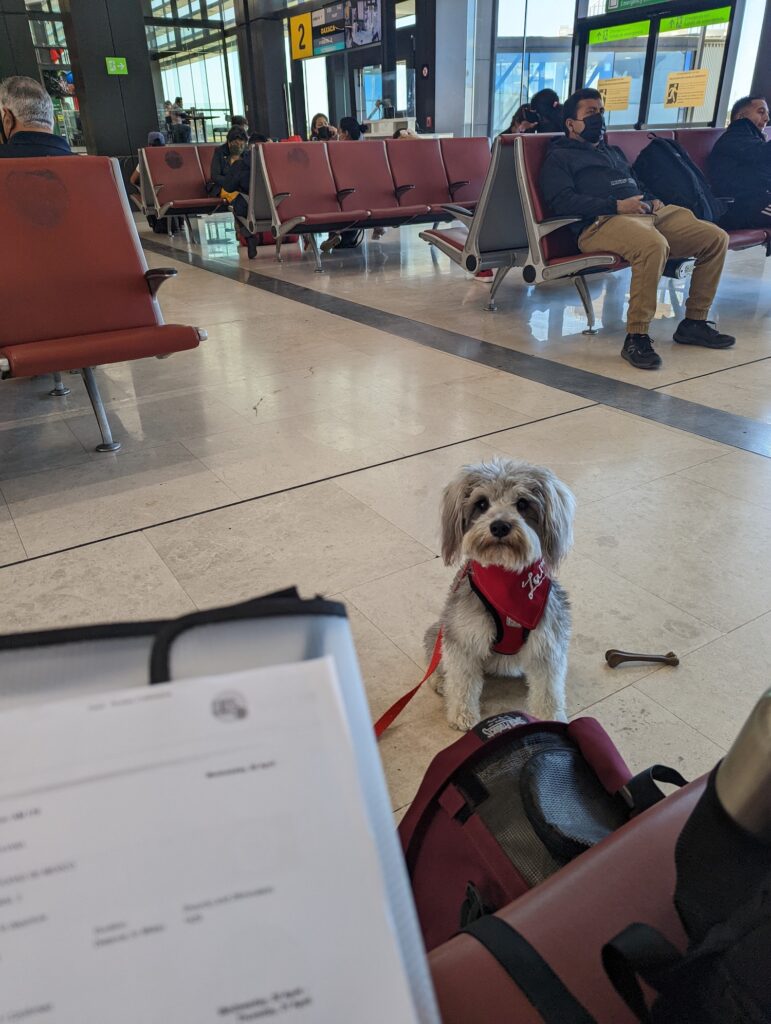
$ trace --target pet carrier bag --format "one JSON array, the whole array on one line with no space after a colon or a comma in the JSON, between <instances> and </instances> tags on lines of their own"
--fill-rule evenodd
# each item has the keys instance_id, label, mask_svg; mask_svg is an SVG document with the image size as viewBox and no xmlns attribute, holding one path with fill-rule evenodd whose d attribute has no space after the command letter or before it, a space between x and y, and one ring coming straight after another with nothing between
<instances>
[{"instance_id":1,"label":"pet carrier bag","mask_svg":"<svg viewBox=\"0 0 771 1024\"><path fill-rule=\"evenodd\" d=\"M583 717L569 724L539 721L517 711L490 717L435 757L399 830L426 947L429 951L478 918L502 908L664 796L656 782L686 784L678 772L658 764L634 777L598 721Z\"/></svg>"}]
</instances>

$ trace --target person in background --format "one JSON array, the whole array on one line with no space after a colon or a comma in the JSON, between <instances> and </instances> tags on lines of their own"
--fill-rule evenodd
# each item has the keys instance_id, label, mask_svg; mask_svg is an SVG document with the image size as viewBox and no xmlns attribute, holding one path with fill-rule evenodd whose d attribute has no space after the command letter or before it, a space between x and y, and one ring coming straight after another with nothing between
<instances>
[{"instance_id":1,"label":"person in background","mask_svg":"<svg viewBox=\"0 0 771 1024\"><path fill-rule=\"evenodd\" d=\"M257 132L253 132L249 134L248 143L251 146L260 143L266 143L270 141L268 137L261 133Z\"/></svg>"},{"instance_id":2,"label":"person in background","mask_svg":"<svg viewBox=\"0 0 771 1024\"><path fill-rule=\"evenodd\" d=\"M152 131L148 133L147 142L148 147L166 146L166 140L162 132L158 131ZM129 180L132 185L138 186L140 179L140 167L138 163L135 169L130 176Z\"/></svg>"},{"instance_id":3,"label":"person in background","mask_svg":"<svg viewBox=\"0 0 771 1024\"><path fill-rule=\"evenodd\" d=\"M209 177L206 187L208 194L213 197L224 198L230 203L229 193L223 194L225 183L231 164L240 158L246 149L248 144L247 134L242 127L234 126L228 132L225 143L215 149L212 158Z\"/></svg>"},{"instance_id":4,"label":"person in background","mask_svg":"<svg viewBox=\"0 0 771 1024\"><path fill-rule=\"evenodd\" d=\"M330 124L327 116L322 113L317 113L312 117L309 141L328 141L337 139L338 135L336 127Z\"/></svg>"},{"instance_id":5,"label":"person in background","mask_svg":"<svg viewBox=\"0 0 771 1024\"><path fill-rule=\"evenodd\" d=\"M535 132L537 125L537 121L528 119L528 115L531 111L528 104L522 104L514 113L508 130L502 134L514 134L531 132Z\"/></svg>"},{"instance_id":6,"label":"person in background","mask_svg":"<svg viewBox=\"0 0 771 1024\"><path fill-rule=\"evenodd\" d=\"M726 229L755 228L771 228L771 143L763 133L769 121L769 106L764 96L747 96L738 100L732 107L730 124L713 148L707 160L708 175L715 194L733 200L720 223Z\"/></svg>"},{"instance_id":7,"label":"person in background","mask_svg":"<svg viewBox=\"0 0 771 1024\"><path fill-rule=\"evenodd\" d=\"M238 218L246 218L248 211L248 203L246 197L249 193L250 184L252 152L249 148L246 135L242 129L234 128L228 134L229 156L221 187L220 195L229 202L236 219L236 230L246 239L248 259L255 259L260 241L260 234L248 234L245 228ZM214 172L214 160L211 171ZM231 135L233 137L231 149ZM239 136L234 136L237 131Z\"/></svg>"},{"instance_id":8,"label":"person in background","mask_svg":"<svg viewBox=\"0 0 771 1024\"><path fill-rule=\"evenodd\" d=\"M177 97L171 109L171 127L172 141L176 144L186 144L191 142L192 132L188 115L183 105L183 101L181 97Z\"/></svg>"},{"instance_id":9,"label":"person in background","mask_svg":"<svg viewBox=\"0 0 771 1024\"><path fill-rule=\"evenodd\" d=\"M563 108L558 95L554 90L546 88L533 95L528 106L532 116L536 117L536 133L563 133L564 126Z\"/></svg>"},{"instance_id":10,"label":"person in background","mask_svg":"<svg viewBox=\"0 0 771 1024\"><path fill-rule=\"evenodd\" d=\"M601 93L585 87L572 95L564 105L565 134L551 143L541 173L540 183L546 201L554 215L581 218L572 226L581 252L614 252L630 263L632 272L626 336L621 354L634 368L655 369L661 365L661 357L654 352L648 330L656 311L658 285L668 258L696 258L685 316L674 333L676 343L722 349L734 345L736 338L718 332L707 318L716 291L727 251L728 237L720 227L697 219L689 209L663 203L640 187L621 149L605 144L605 121Z\"/></svg>"},{"instance_id":11,"label":"person in background","mask_svg":"<svg viewBox=\"0 0 771 1024\"><path fill-rule=\"evenodd\" d=\"M54 119L52 100L41 84L32 78L15 75L0 82L0 143L0 158L12 158L73 155L67 140L53 133Z\"/></svg>"},{"instance_id":12,"label":"person in background","mask_svg":"<svg viewBox=\"0 0 771 1024\"><path fill-rule=\"evenodd\" d=\"M164 121L167 141L172 140L172 103L168 100L164 102Z\"/></svg>"},{"instance_id":13,"label":"person in background","mask_svg":"<svg viewBox=\"0 0 771 1024\"><path fill-rule=\"evenodd\" d=\"M247 118L241 115L235 115L230 118L231 127L237 127L242 128L247 135L249 135L249 126Z\"/></svg>"},{"instance_id":14,"label":"person in background","mask_svg":"<svg viewBox=\"0 0 771 1024\"><path fill-rule=\"evenodd\" d=\"M361 141L366 128L353 117L347 116L341 119L337 135L338 141ZM328 252L340 245L344 236L355 236L357 231L349 232L333 232L322 242L320 247L323 252ZM373 238L378 239L382 237L385 232L383 228L374 228L373 233Z\"/></svg>"},{"instance_id":15,"label":"person in background","mask_svg":"<svg viewBox=\"0 0 771 1024\"><path fill-rule=\"evenodd\" d=\"M393 134L392 139L414 139L418 138L417 134L409 129L397 129Z\"/></svg>"}]
</instances>

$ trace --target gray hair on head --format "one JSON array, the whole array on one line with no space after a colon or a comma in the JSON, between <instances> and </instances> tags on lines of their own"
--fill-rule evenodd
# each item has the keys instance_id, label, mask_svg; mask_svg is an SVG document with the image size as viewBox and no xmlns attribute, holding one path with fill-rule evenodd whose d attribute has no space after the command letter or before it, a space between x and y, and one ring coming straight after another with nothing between
<instances>
[{"instance_id":1,"label":"gray hair on head","mask_svg":"<svg viewBox=\"0 0 771 1024\"><path fill-rule=\"evenodd\" d=\"M52 100L41 84L34 79L23 76L14 76L0 82L0 108L8 109L21 124L53 130L54 121Z\"/></svg>"}]
</instances>

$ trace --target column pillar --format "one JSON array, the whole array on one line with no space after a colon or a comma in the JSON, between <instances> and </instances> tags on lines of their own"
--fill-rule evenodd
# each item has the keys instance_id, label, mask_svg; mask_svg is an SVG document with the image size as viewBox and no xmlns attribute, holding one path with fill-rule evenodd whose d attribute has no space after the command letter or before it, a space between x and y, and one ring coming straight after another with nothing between
<instances>
[{"instance_id":1,"label":"column pillar","mask_svg":"<svg viewBox=\"0 0 771 1024\"><path fill-rule=\"evenodd\" d=\"M146 144L147 132L158 129L159 119L144 23L142 0L62 0L62 14L87 148L91 155L128 156ZM112 56L126 58L128 74L124 76L108 76L105 58Z\"/></svg>"},{"instance_id":2,"label":"column pillar","mask_svg":"<svg viewBox=\"0 0 771 1024\"><path fill-rule=\"evenodd\" d=\"M0 79L16 75L23 75L39 80L39 71L24 0L0 0Z\"/></svg>"}]
</instances>

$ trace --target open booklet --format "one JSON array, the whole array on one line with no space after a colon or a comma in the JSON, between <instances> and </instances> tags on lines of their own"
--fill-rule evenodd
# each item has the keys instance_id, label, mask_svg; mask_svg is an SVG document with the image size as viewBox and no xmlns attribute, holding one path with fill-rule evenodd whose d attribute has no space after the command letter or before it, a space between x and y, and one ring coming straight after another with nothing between
<instances>
[{"instance_id":1,"label":"open booklet","mask_svg":"<svg viewBox=\"0 0 771 1024\"><path fill-rule=\"evenodd\" d=\"M289 1024L405 1024L438 1021L425 959L419 949L409 893L381 848L393 825L385 810L373 811L362 772L362 754L348 721L333 660L328 658L42 704L0 713L0 1020L68 1024L236 1024L266 1020ZM372 777L382 771L372 750Z\"/></svg>"}]
</instances>

